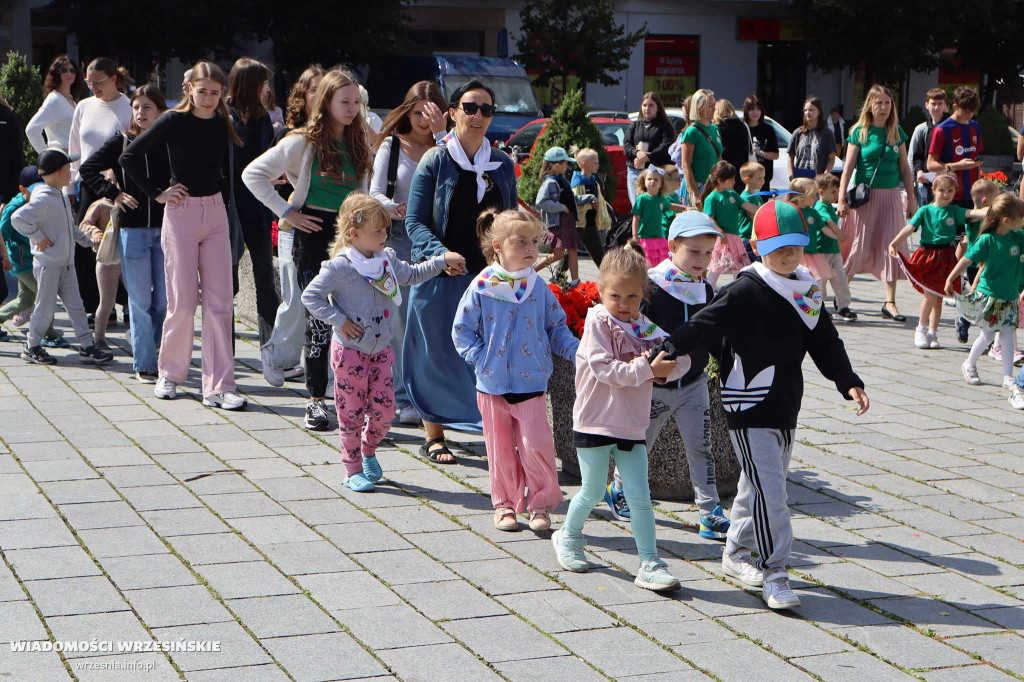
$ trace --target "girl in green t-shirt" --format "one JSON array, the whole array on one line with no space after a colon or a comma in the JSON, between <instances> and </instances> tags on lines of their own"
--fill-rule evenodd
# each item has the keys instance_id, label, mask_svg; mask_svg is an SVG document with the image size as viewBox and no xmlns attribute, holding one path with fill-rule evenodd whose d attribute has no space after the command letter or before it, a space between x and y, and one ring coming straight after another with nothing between
<instances>
[{"instance_id":1,"label":"girl in green t-shirt","mask_svg":"<svg viewBox=\"0 0 1024 682\"><path fill-rule=\"evenodd\" d=\"M713 251L708 274L706 279L714 287L722 273L734 274L751 263L740 234L740 215L745 213L752 219L759 206L742 198L734 189L737 177L737 169L727 161L719 161L712 168L705 184L702 200L703 212L711 217L716 226L722 233Z\"/></svg>"},{"instance_id":2,"label":"girl in green t-shirt","mask_svg":"<svg viewBox=\"0 0 1024 682\"><path fill-rule=\"evenodd\" d=\"M632 238L639 241L643 247L649 264L654 267L666 259L669 253L665 217L666 212L680 212L686 210L685 206L674 202L670 186L665 180L665 169L652 165L638 175L635 186L636 200L631 210L632 216Z\"/></svg>"},{"instance_id":3,"label":"girl in green t-shirt","mask_svg":"<svg viewBox=\"0 0 1024 682\"><path fill-rule=\"evenodd\" d=\"M1021 296L1021 284L1024 274L1024 236L1020 229L1024 226L1024 202L1011 194L1002 194L992 205L982 223L978 238L974 241L949 275L945 283L945 293L953 296L955 285L968 267L974 263L984 263L976 286L972 292L969 284L964 286L966 294L956 296L958 310L965 318L979 327L981 334L972 346L969 356L962 366L963 377L970 384L981 384L976 365L977 360L994 339L995 332L999 331L1005 388L1013 387L1013 341L1018 319L1018 301Z\"/></svg>"}]
</instances>

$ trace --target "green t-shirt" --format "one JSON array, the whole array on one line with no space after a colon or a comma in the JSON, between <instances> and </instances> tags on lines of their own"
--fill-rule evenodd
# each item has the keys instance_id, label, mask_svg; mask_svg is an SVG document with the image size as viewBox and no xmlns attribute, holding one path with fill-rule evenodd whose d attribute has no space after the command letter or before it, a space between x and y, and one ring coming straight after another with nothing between
<instances>
[{"instance_id":1,"label":"green t-shirt","mask_svg":"<svg viewBox=\"0 0 1024 682\"><path fill-rule=\"evenodd\" d=\"M660 195L656 196L647 194L638 194L630 214L640 217L638 233L639 238L663 238L667 236L664 224L664 213L670 210L671 202L670 196Z\"/></svg>"},{"instance_id":2,"label":"green t-shirt","mask_svg":"<svg viewBox=\"0 0 1024 682\"><path fill-rule=\"evenodd\" d=\"M860 150L858 156L854 183L870 183L877 169L877 178L873 180L872 188L887 189L898 187L900 183L899 158L899 146L905 144L908 137L901 127L897 126L899 144L895 146L887 145L885 129L875 126L869 126L866 141L862 143L860 139L860 125L851 130L847 139L849 143L859 146Z\"/></svg>"},{"instance_id":3,"label":"green t-shirt","mask_svg":"<svg viewBox=\"0 0 1024 682\"><path fill-rule=\"evenodd\" d=\"M982 221L978 220L979 221L973 221L967 222L966 226L967 244L970 245L976 240L981 227Z\"/></svg>"},{"instance_id":4,"label":"green t-shirt","mask_svg":"<svg viewBox=\"0 0 1024 682\"><path fill-rule=\"evenodd\" d=\"M816 252L822 254L840 253L839 245L837 240L822 232L822 228L826 227L830 219L838 228L839 222L838 217L833 206L819 199L816 203L813 208L818 218L815 225L816 230L812 231L810 224L808 227L811 234L811 243L815 244Z\"/></svg>"},{"instance_id":5,"label":"green t-shirt","mask_svg":"<svg viewBox=\"0 0 1024 682\"><path fill-rule=\"evenodd\" d=\"M1018 230L1002 235L991 232L980 235L968 249L964 256L976 264L985 263L979 279L978 291L1003 301L1011 301L1017 297L1020 292L1021 278L1021 270L1024 266L1022 251L1024 236Z\"/></svg>"},{"instance_id":6,"label":"green t-shirt","mask_svg":"<svg viewBox=\"0 0 1024 682\"><path fill-rule=\"evenodd\" d=\"M966 211L963 207L952 204L942 207L933 204L929 204L919 208L908 223L921 230L921 245L926 246L948 246L956 239L958 225L964 225L966 221Z\"/></svg>"},{"instance_id":7,"label":"green t-shirt","mask_svg":"<svg viewBox=\"0 0 1024 682\"><path fill-rule=\"evenodd\" d=\"M739 219L739 233L742 239L748 241L751 239L753 225L752 218L741 208ZM759 207L763 204L763 197L750 195L752 194L745 190L740 195L743 202L747 202L755 205Z\"/></svg>"},{"instance_id":8,"label":"green t-shirt","mask_svg":"<svg viewBox=\"0 0 1024 682\"><path fill-rule=\"evenodd\" d=\"M704 213L712 217L721 229L728 234L740 234L739 226L740 214L745 212L741 208L743 201L740 195L733 190L715 190L710 193L703 202Z\"/></svg>"},{"instance_id":9,"label":"green t-shirt","mask_svg":"<svg viewBox=\"0 0 1024 682\"><path fill-rule=\"evenodd\" d=\"M682 134L682 143L693 145L694 149L691 166L695 181L700 185L706 181L714 164L720 159L723 146L720 132L717 126L713 124L706 125L696 122L688 126ZM712 142L708 141L709 136Z\"/></svg>"},{"instance_id":10,"label":"green t-shirt","mask_svg":"<svg viewBox=\"0 0 1024 682\"><path fill-rule=\"evenodd\" d=\"M820 217L814 207L805 207L799 209L803 217L807 228L809 240L808 245L804 247L804 253L809 254L819 254L817 238L820 234L820 229L823 224Z\"/></svg>"},{"instance_id":11,"label":"green t-shirt","mask_svg":"<svg viewBox=\"0 0 1024 682\"><path fill-rule=\"evenodd\" d=\"M310 206L331 211L337 211L348 194L356 188L359 182L354 165L344 142L340 142L338 146L339 152L338 174L334 176L319 172L320 162L315 153L311 168L310 184L305 204Z\"/></svg>"}]
</instances>

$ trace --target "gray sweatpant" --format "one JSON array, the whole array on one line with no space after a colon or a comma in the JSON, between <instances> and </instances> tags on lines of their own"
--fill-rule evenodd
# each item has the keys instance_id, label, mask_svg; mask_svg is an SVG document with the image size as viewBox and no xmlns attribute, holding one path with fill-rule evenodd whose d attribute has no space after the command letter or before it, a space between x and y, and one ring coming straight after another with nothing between
<instances>
[{"instance_id":1,"label":"gray sweatpant","mask_svg":"<svg viewBox=\"0 0 1024 682\"><path fill-rule=\"evenodd\" d=\"M827 284L831 284L833 289L837 309L841 310L850 306L851 298L849 284L841 255L838 253L828 253L823 255L834 273L832 278L828 279ZM827 283L822 282L823 286Z\"/></svg>"},{"instance_id":2,"label":"gray sweatpant","mask_svg":"<svg viewBox=\"0 0 1024 682\"><path fill-rule=\"evenodd\" d=\"M29 347L36 347L41 345L44 335L54 318L58 295L70 319L78 342L83 349L93 345L93 336L90 330L79 289L75 265L56 266L39 264L37 261L33 266L33 272L38 288L29 327L27 342Z\"/></svg>"},{"instance_id":3,"label":"gray sweatpant","mask_svg":"<svg viewBox=\"0 0 1024 682\"><path fill-rule=\"evenodd\" d=\"M794 430L754 428L730 430L730 436L742 469L730 516L731 525L727 537L726 554L755 549L759 555L754 564L767 575L784 569L790 554L793 539L787 498L786 479L793 446Z\"/></svg>"}]
</instances>

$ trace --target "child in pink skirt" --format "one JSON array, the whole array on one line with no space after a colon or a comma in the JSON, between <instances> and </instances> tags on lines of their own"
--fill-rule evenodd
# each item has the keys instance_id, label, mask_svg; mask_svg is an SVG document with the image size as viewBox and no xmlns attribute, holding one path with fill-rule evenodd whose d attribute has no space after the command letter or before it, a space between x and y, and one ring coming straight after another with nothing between
<instances>
[{"instance_id":1,"label":"child in pink skirt","mask_svg":"<svg viewBox=\"0 0 1024 682\"><path fill-rule=\"evenodd\" d=\"M737 169L727 161L719 161L712 168L704 187L703 212L711 217L723 235L719 238L712 255L707 281L714 287L721 274L734 274L751 263L740 235L740 215L743 210L752 218L757 211L758 206L742 198L734 189L737 177Z\"/></svg>"},{"instance_id":2,"label":"child in pink skirt","mask_svg":"<svg viewBox=\"0 0 1024 682\"><path fill-rule=\"evenodd\" d=\"M797 207L804 218L810 241L804 248L802 264L807 267L821 286L835 276L835 269L826 256L818 248L822 235L838 242L840 235L822 220L818 212L814 207L818 199L817 186L816 181L810 178L803 177L790 180L789 189L797 194L786 195L784 199Z\"/></svg>"},{"instance_id":3,"label":"child in pink skirt","mask_svg":"<svg viewBox=\"0 0 1024 682\"><path fill-rule=\"evenodd\" d=\"M632 237L640 242L644 249L649 266L654 267L669 257L666 223L666 214L687 210L682 204L673 202L674 190L666 180L666 171L662 168L652 165L639 174L636 181L636 200L632 208Z\"/></svg>"}]
</instances>

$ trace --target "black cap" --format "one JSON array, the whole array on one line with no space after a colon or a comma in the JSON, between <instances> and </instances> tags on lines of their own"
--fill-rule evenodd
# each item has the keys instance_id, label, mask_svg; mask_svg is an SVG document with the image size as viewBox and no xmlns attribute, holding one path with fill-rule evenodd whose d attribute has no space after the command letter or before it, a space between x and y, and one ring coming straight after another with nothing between
<instances>
[{"instance_id":1,"label":"black cap","mask_svg":"<svg viewBox=\"0 0 1024 682\"><path fill-rule=\"evenodd\" d=\"M69 156L61 150L57 149L48 149L39 154L37 162L38 172L40 176L46 176L58 171L71 162Z\"/></svg>"},{"instance_id":2,"label":"black cap","mask_svg":"<svg viewBox=\"0 0 1024 682\"><path fill-rule=\"evenodd\" d=\"M27 188L42 181L36 165L23 167L19 177L19 186Z\"/></svg>"}]
</instances>

